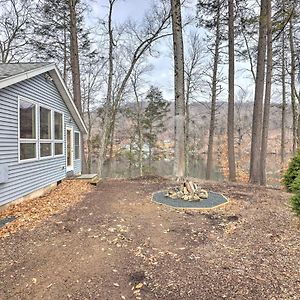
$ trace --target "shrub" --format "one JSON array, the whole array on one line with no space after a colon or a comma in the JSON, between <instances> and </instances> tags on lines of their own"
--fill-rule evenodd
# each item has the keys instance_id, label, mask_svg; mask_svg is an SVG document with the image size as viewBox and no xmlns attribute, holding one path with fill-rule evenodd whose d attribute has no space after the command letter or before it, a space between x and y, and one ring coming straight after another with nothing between
<instances>
[{"instance_id":1,"label":"shrub","mask_svg":"<svg viewBox=\"0 0 300 300\"><path fill-rule=\"evenodd\" d=\"M300 149L299 149L296 154L290 162L287 170L283 178L283 183L287 189L288 191L292 191L292 185L295 180L300 172ZM299 184L297 190L300 190L300 177L299 180Z\"/></svg>"},{"instance_id":2,"label":"shrub","mask_svg":"<svg viewBox=\"0 0 300 300\"><path fill-rule=\"evenodd\" d=\"M297 176L291 184L290 187L290 191L294 193L300 193L300 174L299 172Z\"/></svg>"},{"instance_id":3,"label":"shrub","mask_svg":"<svg viewBox=\"0 0 300 300\"><path fill-rule=\"evenodd\" d=\"M297 192L296 194L291 197L290 202L292 206L292 210L294 211L296 215L300 217L300 192Z\"/></svg>"}]
</instances>

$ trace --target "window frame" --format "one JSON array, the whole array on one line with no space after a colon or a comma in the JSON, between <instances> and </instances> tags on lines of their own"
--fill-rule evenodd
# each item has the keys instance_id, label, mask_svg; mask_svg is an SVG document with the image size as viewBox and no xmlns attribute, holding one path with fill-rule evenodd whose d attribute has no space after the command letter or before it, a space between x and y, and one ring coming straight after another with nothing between
<instances>
[{"instance_id":1,"label":"window frame","mask_svg":"<svg viewBox=\"0 0 300 300\"><path fill-rule=\"evenodd\" d=\"M52 134L53 141L53 145L52 149L53 151L52 153L54 158L61 157L65 156L65 122L64 113L61 112L57 110L52 109L53 120L52 124L53 128L53 136ZM55 112L61 114L62 116L62 138L61 140L55 139ZM55 144L58 143L62 143L62 154L55 154Z\"/></svg>"},{"instance_id":2,"label":"window frame","mask_svg":"<svg viewBox=\"0 0 300 300\"><path fill-rule=\"evenodd\" d=\"M76 130L74 130L74 160L80 160L81 158L81 136L80 131ZM76 139L75 137L76 135L77 132L79 136L79 140L78 149L79 153L78 153L79 155L77 159L76 157L76 143L75 145Z\"/></svg>"},{"instance_id":3,"label":"window frame","mask_svg":"<svg viewBox=\"0 0 300 300\"><path fill-rule=\"evenodd\" d=\"M39 126L38 113L39 105L34 101L25 97L19 96L18 97L18 129L17 127L18 133L18 162L21 163L26 162L35 161L39 160L39 154L38 147L39 141L38 136L39 138L39 131L38 133ZM20 135L20 129L21 124L20 119L20 105L21 101L24 101L33 104L35 107L35 134L36 138L35 139L21 138ZM35 158L21 159L21 144L25 144L27 143L29 144L34 143L35 145Z\"/></svg>"},{"instance_id":4,"label":"window frame","mask_svg":"<svg viewBox=\"0 0 300 300\"><path fill-rule=\"evenodd\" d=\"M35 101L23 96L18 96L17 102L17 106L18 112L17 111L18 119L17 129L18 131L18 163L23 163L49 159L60 158L65 156L65 117L64 113L58 110L52 109L46 105L41 105ZM21 100L33 104L35 107L35 120L36 124L35 133L36 138L32 139L20 138L20 128L21 124L20 119L20 106ZM51 139L41 139L40 136L40 108L44 108L50 110L51 114ZM21 159L21 144L27 144L35 143L35 158ZM55 112L60 114L62 117L62 140L55 140ZM51 155L43 157L41 155L41 144L51 144ZM62 143L62 154L55 155L55 143Z\"/></svg>"},{"instance_id":5,"label":"window frame","mask_svg":"<svg viewBox=\"0 0 300 300\"><path fill-rule=\"evenodd\" d=\"M42 160L52 158L54 157L53 146L53 134L54 136L53 129L54 129L53 124L54 118L54 114L53 110L49 107L45 105L39 105L39 115L38 113L39 121L38 119L39 125L39 131L38 129L39 134L38 138L39 142L38 144L39 154L39 160ZM41 118L40 109L42 108L46 109L50 111L51 118L51 122L50 126L51 130L50 139L44 139L40 138L41 134ZM48 144L50 143L51 145L51 155L49 156L41 156L41 144Z\"/></svg>"}]
</instances>

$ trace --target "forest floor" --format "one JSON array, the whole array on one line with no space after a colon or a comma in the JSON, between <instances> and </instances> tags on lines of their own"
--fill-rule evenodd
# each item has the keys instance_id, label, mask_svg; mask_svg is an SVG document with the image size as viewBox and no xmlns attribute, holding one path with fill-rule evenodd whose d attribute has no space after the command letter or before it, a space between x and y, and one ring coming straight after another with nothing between
<instances>
[{"instance_id":1,"label":"forest floor","mask_svg":"<svg viewBox=\"0 0 300 300\"><path fill-rule=\"evenodd\" d=\"M67 209L48 218L34 228L21 228L16 232L0 239L0 299L110 299L164 299L168 300L199 299L299 299L300 291L300 230L299 221L292 213L288 205L289 194L278 190L235 184L208 182L203 181L201 186L212 191L221 192L230 199L230 204L214 210L203 211L177 210L156 204L151 201L153 193L175 184L163 178L142 178L134 180L104 180L97 188L86 194L84 198Z\"/></svg>"}]
</instances>

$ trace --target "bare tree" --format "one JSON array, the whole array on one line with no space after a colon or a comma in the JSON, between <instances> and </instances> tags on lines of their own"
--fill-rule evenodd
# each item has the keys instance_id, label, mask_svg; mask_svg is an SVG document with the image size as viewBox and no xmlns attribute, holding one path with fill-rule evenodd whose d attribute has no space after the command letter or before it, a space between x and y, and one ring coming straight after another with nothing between
<instances>
[{"instance_id":1,"label":"bare tree","mask_svg":"<svg viewBox=\"0 0 300 300\"><path fill-rule=\"evenodd\" d=\"M74 102L80 114L82 115L82 110L81 89L80 73L79 62L78 38L77 36L78 30L77 25L76 4L78 4L78 0L68 0L68 3L70 15L70 52L71 62L72 82L73 94ZM81 152L82 172L85 173L87 172L87 167L85 155L84 144L84 139L81 135Z\"/></svg>"},{"instance_id":2,"label":"bare tree","mask_svg":"<svg viewBox=\"0 0 300 300\"><path fill-rule=\"evenodd\" d=\"M295 84L296 78L296 53L294 43L294 34L293 17L290 17L289 22L289 26L288 35L289 39L290 55L290 82L291 96L291 100L293 115L293 153L295 153L298 145L300 141L300 119L298 115L298 125L297 123L297 119L296 98L296 82ZM292 15L294 15L294 8L292 7L292 11Z\"/></svg>"},{"instance_id":3,"label":"bare tree","mask_svg":"<svg viewBox=\"0 0 300 300\"><path fill-rule=\"evenodd\" d=\"M79 65L78 39L77 34L77 25L76 4L79 2L76 0L68 0L68 3L70 15L70 53L71 65L73 88L73 95L75 104L79 112L82 113L81 92L80 72Z\"/></svg>"},{"instance_id":4,"label":"bare tree","mask_svg":"<svg viewBox=\"0 0 300 300\"><path fill-rule=\"evenodd\" d=\"M142 176L143 174L143 148L144 144L143 123L143 118L144 114L143 103L141 98L144 94L142 90L144 84L143 75L151 70L151 66L142 63L141 64L142 60L135 68L132 74L131 79L131 83L134 95L135 101L135 106L134 119L136 128L135 132L137 135L138 158L138 163L139 175Z\"/></svg>"},{"instance_id":5,"label":"bare tree","mask_svg":"<svg viewBox=\"0 0 300 300\"><path fill-rule=\"evenodd\" d=\"M191 102L196 100L198 95L201 90L202 85L203 81L204 69L205 69L203 64L204 60L204 52L203 42L199 33L197 32L190 32L188 38L187 42L187 46L185 50L185 89L186 112L185 129L185 156L186 172L188 175L189 169L190 131L190 123L191 119L190 114L190 106Z\"/></svg>"},{"instance_id":6,"label":"bare tree","mask_svg":"<svg viewBox=\"0 0 300 300\"><path fill-rule=\"evenodd\" d=\"M272 9L271 0L267 0L267 63L266 84L265 91L263 120L262 135L262 140L260 158L260 185L266 185L266 168L267 148L268 142L269 120L270 111L271 93L272 81L273 59L272 36Z\"/></svg>"},{"instance_id":7,"label":"bare tree","mask_svg":"<svg viewBox=\"0 0 300 300\"><path fill-rule=\"evenodd\" d=\"M21 0L0 0L1 9L0 12L0 62L5 63L22 60L26 57L30 57L32 53L28 47L30 43L29 36L30 38L30 23L34 9L34 5L31 1Z\"/></svg>"},{"instance_id":8,"label":"bare tree","mask_svg":"<svg viewBox=\"0 0 300 300\"><path fill-rule=\"evenodd\" d=\"M280 149L281 157L281 169L283 170L285 158L285 152L286 132L285 128L286 120L286 110L287 106L286 93L286 54L285 47L286 37L285 32L282 33L281 50L281 75L282 93L282 97L281 118L281 151ZM294 116L293 117L293 150L294 152L295 138L295 130L294 130L296 122ZM295 113L293 111L293 116Z\"/></svg>"},{"instance_id":9,"label":"bare tree","mask_svg":"<svg viewBox=\"0 0 300 300\"><path fill-rule=\"evenodd\" d=\"M221 11L221 7L220 2L221 1L217 0L216 6L217 4L215 19L215 37L213 55L213 71L211 87L211 104L210 121L209 136L207 156L206 179L211 179L213 163L214 143L215 124L216 120L216 105L218 90L217 83L218 85L218 68L220 52L221 36L220 27Z\"/></svg>"},{"instance_id":10,"label":"bare tree","mask_svg":"<svg viewBox=\"0 0 300 300\"><path fill-rule=\"evenodd\" d=\"M267 4L268 0L261 0L259 30L258 50L256 74L255 89L254 106L253 111L252 134L251 148L250 171L250 182L254 184L259 184L260 180L260 155L262 136L262 121L263 101L264 93L265 71L266 42L267 22Z\"/></svg>"},{"instance_id":11,"label":"bare tree","mask_svg":"<svg viewBox=\"0 0 300 300\"><path fill-rule=\"evenodd\" d=\"M92 168L93 140L93 132L97 123L98 116L97 112L99 92L104 84L104 76L103 71L106 61L104 61L102 57L96 57L92 58L82 66L82 89L83 93L82 98L82 107L88 131L87 136L87 169L89 173L93 171Z\"/></svg>"},{"instance_id":12,"label":"bare tree","mask_svg":"<svg viewBox=\"0 0 300 300\"><path fill-rule=\"evenodd\" d=\"M174 176L180 178L185 176L185 113L184 74L184 55L183 42L182 31L181 8L181 4L180 0L171 0L172 14L173 47L174 59L174 78L175 100L175 142L174 165Z\"/></svg>"},{"instance_id":13,"label":"bare tree","mask_svg":"<svg viewBox=\"0 0 300 300\"><path fill-rule=\"evenodd\" d=\"M129 62L120 81L114 97L115 107L118 107L122 99L129 80L136 64L151 47L155 42L163 37L170 35L170 33L165 31L169 28L170 12L170 7L162 0L156 4L147 12L142 25L131 22L127 22L127 27L126 34L129 34L128 39L128 44L123 48L127 48L127 54ZM110 121L112 112L111 105L112 97L112 93L110 89L110 81L113 77L113 43L114 43L113 30L112 25L109 31L111 47L109 51L109 63L111 67L109 69L107 94L104 113L104 120L101 132L100 133L100 140L99 159L98 172L101 177L103 162L104 164L105 154L110 128L114 127ZM117 0L110 0L110 10L108 23L112 24L112 15L113 7Z\"/></svg>"},{"instance_id":14,"label":"bare tree","mask_svg":"<svg viewBox=\"0 0 300 300\"><path fill-rule=\"evenodd\" d=\"M229 87L228 92L228 105L227 128L227 138L228 152L229 174L229 181L235 181L236 179L235 153L234 146L234 89L235 79L234 81L235 73L235 67L234 38L234 0L228 0L228 42L229 64L228 83Z\"/></svg>"}]
</instances>

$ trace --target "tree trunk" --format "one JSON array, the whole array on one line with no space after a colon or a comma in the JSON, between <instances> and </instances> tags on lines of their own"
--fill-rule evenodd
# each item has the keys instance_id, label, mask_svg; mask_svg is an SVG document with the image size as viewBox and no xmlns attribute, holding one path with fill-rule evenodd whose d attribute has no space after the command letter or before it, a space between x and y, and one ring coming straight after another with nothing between
<instances>
[{"instance_id":1,"label":"tree trunk","mask_svg":"<svg viewBox=\"0 0 300 300\"><path fill-rule=\"evenodd\" d=\"M185 115L184 82L184 54L183 43L182 30L181 9L181 5L180 0L171 0L172 20L173 41L174 63L174 78L175 100L175 141L174 164L174 176L181 178L185 176Z\"/></svg>"},{"instance_id":2,"label":"tree trunk","mask_svg":"<svg viewBox=\"0 0 300 300\"><path fill-rule=\"evenodd\" d=\"M69 3L70 17L70 42L71 48L70 46L71 65L72 73L73 91L73 95L75 104L79 112L82 113L81 95L80 80L79 60L78 47L77 28L76 5L76 0L69 0L68 3Z\"/></svg>"},{"instance_id":3,"label":"tree trunk","mask_svg":"<svg viewBox=\"0 0 300 300\"><path fill-rule=\"evenodd\" d=\"M216 105L217 95L217 85L218 67L219 59L220 37L220 5L218 5L218 9L216 17L216 25L215 38L214 57L213 68L212 87L211 110L210 122L209 135L208 147L207 158L206 175L206 179L211 179L213 162L213 154L214 150L213 149L215 126Z\"/></svg>"},{"instance_id":4,"label":"tree trunk","mask_svg":"<svg viewBox=\"0 0 300 300\"><path fill-rule=\"evenodd\" d=\"M187 74L187 78L186 95L185 120L185 163L186 175L189 176L189 159L190 141L190 111L189 107L190 103L190 88L191 80L189 74Z\"/></svg>"},{"instance_id":5,"label":"tree trunk","mask_svg":"<svg viewBox=\"0 0 300 300\"><path fill-rule=\"evenodd\" d=\"M142 119L142 104L139 100L139 97L135 88L135 94L138 112L137 115L137 122L138 140L138 163L139 175L143 177L143 138Z\"/></svg>"},{"instance_id":6,"label":"tree trunk","mask_svg":"<svg viewBox=\"0 0 300 300\"><path fill-rule=\"evenodd\" d=\"M285 147L286 133L285 129L286 119L286 105L287 107L286 98L286 67L285 62L286 64L285 49L285 32L283 32L282 35L282 44L281 71L282 91L282 101L281 122L281 148L280 152L281 160L281 169L282 171L284 167L285 153ZM293 130L295 125L294 122L294 116L293 117ZM293 131L293 137L294 135L294 129ZM293 140L294 142L294 137ZM293 114L294 115L294 111Z\"/></svg>"},{"instance_id":7,"label":"tree trunk","mask_svg":"<svg viewBox=\"0 0 300 300\"><path fill-rule=\"evenodd\" d=\"M132 146L133 140L131 137L130 141L129 156L129 178L132 177L132 152L133 148Z\"/></svg>"},{"instance_id":8,"label":"tree trunk","mask_svg":"<svg viewBox=\"0 0 300 300\"><path fill-rule=\"evenodd\" d=\"M115 125L115 121L114 120L111 126L110 132L109 145L109 154L107 170L107 176L108 178L112 177L112 165L113 155L114 137L115 130L114 129Z\"/></svg>"},{"instance_id":9,"label":"tree trunk","mask_svg":"<svg viewBox=\"0 0 300 300\"><path fill-rule=\"evenodd\" d=\"M293 122L292 126L293 134L293 154L295 154L298 145L300 140L300 133L299 128L300 130L299 123L300 123L299 116L297 116L296 101L296 89L295 85L296 67L295 57L294 40L293 23L292 18L290 18L289 27L289 42L291 58L291 65L290 76L291 80L290 84L291 90L291 102L293 114ZM298 126L297 123L297 117L298 119Z\"/></svg>"},{"instance_id":10,"label":"tree trunk","mask_svg":"<svg viewBox=\"0 0 300 300\"><path fill-rule=\"evenodd\" d=\"M264 93L265 71L266 42L267 20L267 0L261 0L260 18L259 25L259 32L258 49L257 64L255 86L255 92L253 113L252 132L251 148L250 171L250 183L256 184L260 184L260 155L262 135L262 119L263 101Z\"/></svg>"},{"instance_id":11,"label":"tree trunk","mask_svg":"<svg viewBox=\"0 0 300 300\"><path fill-rule=\"evenodd\" d=\"M87 104L87 110L88 128L87 145L88 149L87 164L87 169L88 173L91 173L92 155L92 140L91 142L92 136L92 128L91 119L90 102L90 96L88 91L87 99L88 103Z\"/></svg>"},{"instance_id":12,"label":"tree trunk","mask_svg":"<svg viewBox=\"0 0 300 300\"><path fill-rule=\"evenodd\" d=\"M272 37L272 19L271 17L272 13L272 9L271 0L268 0L267 7L267 24L268 22L267 29L267 63L266 86L265 90L264 109L263 121L262 136L262 142L261 149L260 166L261 170L260 185L266 185L267 178L266 177L266 169L267 147L268 141L269 119L270 110L271 94L272 78L273 60Z\"/></svg>"},{"instance_id":13,"label":"tree trunk","mask_svg":"<svg viewBox=\"0 0 300 300\"><path fill-rule=\"evenodd\" d=\"M64 58L63 65L63 77L65 82L67 82L67 37L66 20L66 15L64 18L64 22L63 37L64 35L63 52Z\"/></svg>"},{"instance_id":14,"label":"tree trunk","mask_svg":"<svg viewBox=\"0 0 300 300\"><path fill-rule=\"evenodd\" d=\"M80 78L79 59L78 43L77 32L77 25L76 6L77 0L70 0L68 1L70 13L70 46L71 66L72 74L73 92L74 102L80 114L82 115L81 90ZM84 146L85 144L83 135L81 135L81 153L82 173L87 173L87 163L86 163Z\"/></svg>"},{"instance_id":15,"label":"tree trunk","mask_svg":"<svg viewBox=\"0 0 300 300\"><path fill-rule=\"evenodd\" d=\"M236 181L236 167L235 163L234 132L234 86L235 82L234 78L235 74L235 65L234 42L234 0L228 0L228 10L229 14L228 25L228 41L229 63L229 74L228 76L229 80L228 103L228 108L227 131L228 155L229 171L229 181Z\"/></svg>"},{"instance_id":16,"label":"tree trunk","mask_svg":"<svg viewBox=\"0 0 300 300\"><path fill-rule=\"evenodd\" d=\"M113 71L114 67L113 62L113 51L114 43L113 36L112 21L112 17L113 7L114 1L110 1L108 21L109 46L108 55L108 79L106 99L104 107L104 116L102 130L99 136L99 142L98 165L98 173L101 178L103 166L105 159L105 155L107 143L108 135L110 124L111 109L112 95L112 89Z\"/></svg>"}]
</instances>

